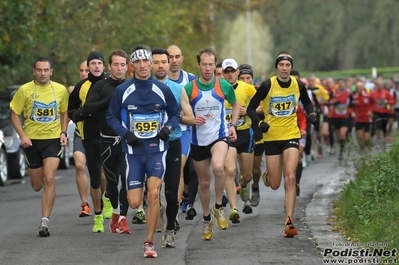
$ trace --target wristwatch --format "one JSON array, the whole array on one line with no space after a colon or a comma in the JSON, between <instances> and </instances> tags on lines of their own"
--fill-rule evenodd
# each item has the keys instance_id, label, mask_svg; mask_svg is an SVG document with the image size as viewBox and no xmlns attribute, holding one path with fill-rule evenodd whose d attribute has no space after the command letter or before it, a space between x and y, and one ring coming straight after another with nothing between
<instances>
[{"instance_id":1,"label":"wristwatch","mask_svg":"<svg viewBox=\"0 0 399 265\"><path fill-rule=\"evenodd\" d=\"M64 137L68 137L68 135L66 131L61 131L60 135L63 134L66 136Z\"/></svg>"}]
</instances>

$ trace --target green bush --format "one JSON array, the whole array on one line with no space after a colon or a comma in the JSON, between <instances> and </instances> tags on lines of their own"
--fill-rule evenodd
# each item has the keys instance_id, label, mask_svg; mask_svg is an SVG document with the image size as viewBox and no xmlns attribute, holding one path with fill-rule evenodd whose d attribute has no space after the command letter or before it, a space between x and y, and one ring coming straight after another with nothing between
<instances>
[{"instance_id":1,"label":"green bush","mask_svg":"<svg viewBox=\"0 0 399 265\"><path fill-rule=\"evenodd\" d=\"M340 197L335 205L334 211L345 235L355 241L363 243L374 242L387 243L389 249L395 248L399 248L399 240L397 228L399 224L399 141L395 141L388 152L372 156L364 157L356 162L357 172L355 178L348 183L343 190Z\"/></svg>"}]
</instances>

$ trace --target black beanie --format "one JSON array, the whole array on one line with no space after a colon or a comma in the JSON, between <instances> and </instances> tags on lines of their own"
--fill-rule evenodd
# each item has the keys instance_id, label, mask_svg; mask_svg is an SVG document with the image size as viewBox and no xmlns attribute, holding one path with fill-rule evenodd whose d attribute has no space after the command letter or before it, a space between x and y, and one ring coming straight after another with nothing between
<instances>
[{"instance_id":1,"label":"black beanie","mask_svg":"<svg viewBox=\"0 0 399 265\"><path fill-rule=\"evenodd\" d=\"M90 53L87 58L87 65L89 65L89 62L92 60L97 59L102 61L104 65L104 58L103 54L97 51L93 51L91 52Z\"/></svg>"},{"instance_id":2,"label":"black beanie","mask_svg":"<svg viewBox=\"0 0 399 265\"><path fill-rule=\"evenodd\" d=\"M251 65L245 64L241 64L243 65L240 65L238 69L239 69L240 72L239 73L238 77L243 74L249 74L252 78L253 76L253 70Z\"/></svg>"}]
</instances>

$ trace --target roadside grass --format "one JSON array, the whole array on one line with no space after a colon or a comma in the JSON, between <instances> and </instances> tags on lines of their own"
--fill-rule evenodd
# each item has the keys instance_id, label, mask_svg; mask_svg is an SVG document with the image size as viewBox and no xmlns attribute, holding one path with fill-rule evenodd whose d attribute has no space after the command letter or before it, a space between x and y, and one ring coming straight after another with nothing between
<instances>
[{"instance_id":1,"label":"roadside grass","mask_svg":"<svg viewBox=\"0 0 399 265\"><path fill-rule=\"evenodd\" d=\"M374 155L363 156L355 161L356 174L354 179L349 181L345 186L338 200L334 205L333 210L336 216L333 221L337 224L338 229L345 235L347 239L353 242L366 243L385 243L389 245L385 249L399 248L399 234L398 230L399 224L399 141L397 140L391 146L389 151Z\"/></svg>"}]
</instances>

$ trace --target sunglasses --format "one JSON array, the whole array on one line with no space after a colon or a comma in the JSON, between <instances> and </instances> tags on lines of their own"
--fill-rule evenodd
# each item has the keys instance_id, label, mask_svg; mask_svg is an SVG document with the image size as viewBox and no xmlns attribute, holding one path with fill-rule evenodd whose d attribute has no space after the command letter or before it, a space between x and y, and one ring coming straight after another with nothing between
<instances>
[{"instance_id":1,"label":"sunglasses","mask_svg":"<svg viewBox=\"0 0 399 265\"><path fill-rule=\"evenodd\" d=\"M234 73L238 70L234 69L230 69L232 70L223 70L223 73L227 74L232 73Z\"/></svg>"}]
</instances>

